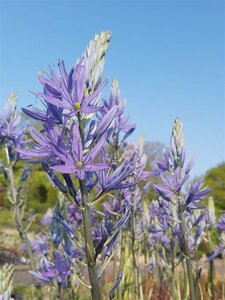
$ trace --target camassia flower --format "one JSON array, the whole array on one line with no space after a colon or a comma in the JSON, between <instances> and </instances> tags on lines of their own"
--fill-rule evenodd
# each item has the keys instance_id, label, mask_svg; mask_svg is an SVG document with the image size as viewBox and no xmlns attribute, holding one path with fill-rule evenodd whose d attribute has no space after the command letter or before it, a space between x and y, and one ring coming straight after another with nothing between
<instances>
[{"instance_id":1,"label":"camassia flower","mask_svg":"<svg viewBox=\"0 0 225 300\"><path fill-rule=\"evenodd\" d=\"M98 178L102 191L106 192L110 190L117 189L122 189L130 187L136 184L137 182L133 180L131 181L127 181L132 172L132 158L126 160L113 171L109 174L106 174L106 171L104 170L98 174Z\"/></svg>"},{"instance_id":2,"label":"camassia flower","mask_svg":"<svg viewBox=\"0 0 225 300\"><path fill-rule=\"evenodd\" d=\"M101 111L102 115L106 115L113 107L118 106L118 110L114 122L115 120L115 126L118 132L116 133L125 133L122 139L123 141L129 137L135 129L137 127L133 124L128 124L129 116L124 115L124 110L125 104L122 102L120 94L119 84L117 80L112 80L111 89L111 94L109 98L109 101L104 101L104 105Z\"/></svg>"},{"instance_id":3,"label":"camassia flower","mask_svg":"<svg viewBox=\"0 0 225 300\"><path fill-rule=\"evenodd\" d=\"M202 200L203 200L204 196L210 193L211 191L211 189L207 187L203 187L204 181L202 180L198 180L200 181L193 182L190 186L188 193L186 197L186 204L189 209L191 208L195 209L198 208L202 208L202 206L197 205L198 202Z\"/></svg>"},{"instance_id":4,"label":"camassia flower","mask_svg":"<svg viewBox=\"0 0 225 300\"><path fill-rule=\"evenodd\" d=\"M21 121L21 116L16 110L16 105L17 97L16 93L11 93L5 105L5 112L0 114L0 145L3 140L10 140L16 143L23 133L23 131L20 125Z\"/></svg>"},{"instance_id":5,"label":"camassia flower","mask_svg":"<svg viewBox=\"0 0 225 300\"><path fill-rule=\"evenodd\" d=\"M109 44L110 33L106 32L96 36L81 59L80 58L68 73L62 60L58 63L59 73L51 69L48 77L40 74L39 79L43 87L43 92L33 93L42 99L47 111L36 111L23 110L26 114L37 120L41 121L43 127L39 130L31 127L30 132L31 138L22 149L18 149L24 159L39 159L52 184L60 190L65 198L71 201L76 205L77 210L68 216L75 221L65 220L66 210L53 215L50 230L55 250L52 256L44 256L42 262L42 267L32 274L41 281L47 283L57 282L59 287L66 287L72 273L78 273L70 254L66 253L65 247L60 251L64 240L71 239L77 251L83 255L84 263L87 264L90 286L88 285L78 276L80 282L91 289L92 299L101 299L100 277L112 255L122 228L128 221L132 212L130 195L134 186L142 179L146 180L147 174L144 170L145 164L145 158L140 159L138 164L134 164L134 160L137 155L134 150L127 158L123 154L128 144L124 142L136 127L128 124L128 118L124 116L123 107L120 102L118 87L114 84L114 94L110 105L101 102L100 94L108 80L102 81L102 77L104 61L104 56ZM99 211L92 211L89 205L93 208L97 201L112 195L108 193L119 189L123 189L119 205L119 210L115 216L115 223L111 226L106 222L109 214ZM105 226L98 227L98 221L104 216ZM115 286L119 285L120 275ZM137 195L137 203L141 197ZM98 256L102 256L100 260L96 260ZM57 171L63 175L58 176ZM99 217L95 217L98 212Z\"/></svg>"},{"instance_id":6,"label":"camassia flower","mask_svg":"<svg viewBox=\"0 0 225 300\"><path fill-rule=\"evenodd\" d=\"M17 150L21 155L23 159L35 158L48 159L54 156L54 147L58 146L59 147L64 147L63 143L62 142L62 134L54 124L53 120L52 119L50 115L47 119L47 123L45 124L43 132L39 132L38 130L33 127L29 127L29 133L33 140L31 144L33 146L30 148L26 147L21 147L21 145L18 145Z\"/></svg>"},{"instance_id":7,"label":"camassia flower","mask_svg":"<svg viewBox=\"0 0 225 300\"><path fill-rule=\"evenodd\" d=\"M180 178L180 171L182 171L178 168L177 168L174 173L171 177L167 176L167 177L162 174L160 176L163 182L163 185L154 184L153 186L156 192L157 192L166 200L172 196L180 191L184 184L187 180L188 179L188 175L184 176L184 178Z\"/></svg>"},{"instance_id":8,"label":"camassia flower","mask_svg":"<svg viewBox=\"0 0 225 300\"><path fill-rule=\"evenodd\" d=\"M224 231L225 231L225 214L222 214L219 220L218 219L217 227L219 230Z\"/></svg>"},{"instance_id":9,"label":"camassia flower","mask_svg":"<svg viewBox=\"0 0 225 300\"><path fill-rule=\"evenodd\" d=\"M52 169L61 173L68 174L75 173L79 179L85 179L85 172L94 172L103 170L109 167L107 164L103 163L93 162L101 148L102 148L105 141L105 136L103 135L100 139L90 150L86 151L88 153L84 154L85 151L83 147L79 129L77 123L74 122L72 129L72 133L71 140L72 138L71 153L58 147L55 147L55 155L65 164L59 164L52 166Z\"/></svg>"},{"instance_id":10,"label":"camassia flower","mask_svg":"<svg viewBox=\"0 0 225 300\"><path fill-rule=\"evenodd\" d=\"M30 272L38 281L46 283L52 282L55 280L59 283L61 283L64 288L68 286L68 282L70 277L72 273L70 269L70 264L68 259L59 250L55 250L55 257L54 262L49 261L45 256L42 256L42 267L36 272L30 271Z\"/></svg>"},{"instance_id":11,"label":"camassia flower","mask_svg":"<svg viewBox=\"0 0 225 300\"><path fill-rule=\"evenodd\" d=\"M66 113L67 116L71 117L75 115L79 112L86 114L89 114L97 111L102 108L91 104L98 96L104 87L107 83L108 79L107 79L100 83L94 92L89 95L85 94L85 87L86 83L85 70L84 60L82 58L71 70L68 75L63 61L59 62L59 66L60 74L56 74L52 69L51 72L50 79L46 79L43 75L38 76L40 81L44 87L44 93L39 92L33 93L37 96L40 97L49 103L59 108L65 109L70 113Z\"/></svg>"}]
</instances>

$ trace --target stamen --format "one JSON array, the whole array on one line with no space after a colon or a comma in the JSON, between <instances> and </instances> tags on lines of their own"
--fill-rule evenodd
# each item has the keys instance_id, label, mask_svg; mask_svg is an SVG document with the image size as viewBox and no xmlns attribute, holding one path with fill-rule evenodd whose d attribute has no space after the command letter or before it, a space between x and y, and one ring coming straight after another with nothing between
<instances>
[{"instance_id":1,"label":"stamen","mask_svg":"<svg viewBox=\"0 0 225 300\"><path fill-rule=\"evenodd\" d=\"M175 187L173 186L171 187L171 191L175 192L173 191L175 191Z\"/></svg>"},{"instance_id":2,"label":"stamen","mask_svg":"<svg viewBox=\"0 0 225 300\"><path fill-rule=\"evenodd\" d=\"M83 166L83 162L79 161L76 163L77 168L81 168Z\"/></svg>"},{"instance_id":3,"label":"stamen","mask_svg":"<svg viewBox=\"0 0 225 300\"><path fill-rule=\"evenodd\" d=\"M74 105L77 110L79 110L81 107L79 102L75 102L75 104Z\"/></svg>"}]
</instances>

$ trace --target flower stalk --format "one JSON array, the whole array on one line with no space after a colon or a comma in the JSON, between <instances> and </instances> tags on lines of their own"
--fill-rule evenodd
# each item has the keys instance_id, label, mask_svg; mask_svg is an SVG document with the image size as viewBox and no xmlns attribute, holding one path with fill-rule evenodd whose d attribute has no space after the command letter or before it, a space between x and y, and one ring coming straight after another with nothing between
<instances>
[{"instance_id":1,"label":"flower stalk","mask_svg":"<svg viewBox=\"0 0 225 300\"><path fill-rule=\"evenodd\" d=\"M194 279L193 276L191 259L190 255L187 241L186 236L186 231L185 216L185 212L182 208L182 206L180 202L179 204L179 210L181 225L181 231L183 243L183 253L185 257L186 261L187 270L188 276L189 285L190 293L190 299L192 300L196 300L195 293Z\"/></svg>"},{"instance_id":2,"label":"flower stalk","mask_svg":"<svg viewBox=\"0 0 225 300\"><path fill-rule=\"evenodd\" d=\"M209 275L209 279L208 277L209 284L210 300L214 300L215 298L215 290L214 281L215 271L214 260L211 260L209 263L209 271L208 269ZM210 256L212 252L213 254L213 246L212 244L210 232L208 232L209 249L210 254Z\"/></svg>"},{"instance_id":3,"label":"flower stalk","mask_svg":"<svg viewBox=\"0 0 225 300\"><path fill-rule=\"evenodd\" d=\"M101 300L102 298L102 294L101 292L99 278L96 266L95 251L93 241L92 231L91 216L88 193L86 184L85 179L83 180L80 179L79 181L83 210L82 208L83 225L84 231L85 245L87 260L88 270L90 282L92 287L91 289L92 299L95 300ZM84 131L82 125L82 121L79 117L78 119L79 123L79 127L82 144L84 144Z\"/></svg>"},{"instance_id":4,"label":"flower stalk","mask_svg":"<svg viewBox=\"0 0 225 300\"><path fill-rule=\"evenodd\" d=\"M19 233L21 239L25 242L28 256L30 261L30 264L32 271L35 271L35 264L32 249L26 232L23 226L22 219L21 215L20 204L16 187L13 169L12 162L11 162L7 144L5 148L6 152L6 158L8 170L8 175L11 187L11 191L12 201L14 205L15 209L16 223L16 227Z\"/></svg>"}]
</instances>

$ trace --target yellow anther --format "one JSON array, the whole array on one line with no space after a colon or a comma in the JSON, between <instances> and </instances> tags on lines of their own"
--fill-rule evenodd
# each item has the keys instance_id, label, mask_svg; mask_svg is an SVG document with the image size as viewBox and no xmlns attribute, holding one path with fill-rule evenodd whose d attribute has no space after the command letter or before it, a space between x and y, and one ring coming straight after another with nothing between
<instances>
[{"instance_id":1,"label":"yellow anther","mask_svg":"<svg viewBox=\"0 0 225 300\"><path fill-rule=\"evenodd\" d=\"M75 102L75 104L74 105L77 110L81 109L79 108L81 107L79 102Z\"/></svg>"},{"instance_id":2,"label":"yellow anther","mask_svg":"<svg viewBox=\"0 0 225 300\"><path fill-rule=\"evenodd\" d=\"M83 162L79 161L76 163L77 168L81 168L83 166Z\"/></svg>"}]
</instances>

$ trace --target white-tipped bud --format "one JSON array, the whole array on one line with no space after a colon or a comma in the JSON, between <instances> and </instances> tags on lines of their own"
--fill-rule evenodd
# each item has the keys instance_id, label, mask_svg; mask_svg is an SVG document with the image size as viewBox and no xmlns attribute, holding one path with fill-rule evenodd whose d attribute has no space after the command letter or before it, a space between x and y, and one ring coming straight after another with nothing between
<instances>
[{"instance_id":1,"label":"white-tipped bud","mask_svg":"<svg viewBox=\"0 0 225 300\"><path fill-rule=\"evenodd\" d=\"M120 97L119 83L118 80L114 79L113 78L111 85L111 93L113 98L115 98L115 99Z\"/></svg>"},{"instance_id":2,"label":"white-tipped bud","mask_svg":"<svg viewBox=\"0 0 225 300\"><path fill-rule=\"evenodd\" d=\"M13 265L9 264L5 264L0 270L0 299L11 299L10 297L12 290L12 280L13 272L14 268Z\"/></svg>"},{"instance_id":3,"label":"white-tipped bud","mask_svg":"<svg viewBox=\"0 0 225 300\"><path fill-rule=\"evenodd\" d=\"M210 222L212 227L214 227L216 223L215 205L214 201L212 197L209 197L208 202L208 208L209 218L209 222Z\"/></svg>"},{"instance_id":4,"label":"white-tipped bud","mask_svg":"<svg viewBox=\"0 0 225 300\"><path fill-rule=\"evenodd\" d=\"M84 58L86 76L87 84L87 89L89 93L93 92L97 87L101 81L102 79L102 75L105 62L105 55L110 43L111 33L110 31L103 31L95 36L90 42L88 46L85 51Z\"/></svg>"},{"instance_id":5,"label":"white-tipped bud","mask_svg":"<svg viewBox=\"0 0 225 300\"><path fill-rule=\"evenodd\" d=\"M17 93L14 91L13 90L9 96L9 100L7 101L10 101L15 102L17 98Z\"/></svg>"},{"instance_id":6,"label":"white-tipped bud","mask_svg":"<svg viewBox=\"0 0 225 300\"><path fill-rule=\"evenodd\" d=\"M15 91L14 91L12 92L11 92L5 105L6 112L7 111L12 113L10 114L14 113L16 107L17 95Z\"/></svg>"},{"instance_id":7,"label":"white-tipped bud","mask_svg":"<svg viewBox=\"0 0 225 300\"><path fill-rule=\"evenodd\" d=\"M113 78L111 85L111 96L114 102L114 104L119 106L119 110L123 110L125 105L124 101L121 100L120 93L119 83L118 80L114 79Z\"/></svg>"},{"instance_id":8,"label":"white-tipped bud","mask_svg":"<svg viewBox=\"0 0 225 300\"><path fill-rule=\"evenodd\" d=\"M174 145L176 149L177 154L180 155L183 147L184 145L184 141L183 126L182 121L178 118L176 118L174 122L172 133L172 139L174 143Z\"/></svg>"}]
</instances>

